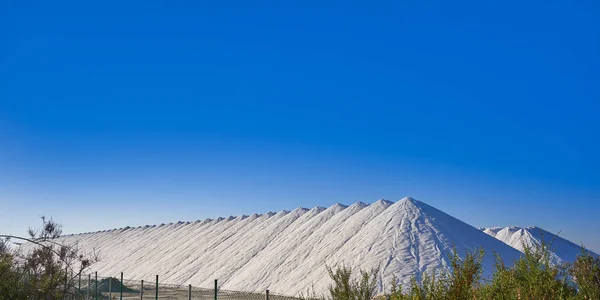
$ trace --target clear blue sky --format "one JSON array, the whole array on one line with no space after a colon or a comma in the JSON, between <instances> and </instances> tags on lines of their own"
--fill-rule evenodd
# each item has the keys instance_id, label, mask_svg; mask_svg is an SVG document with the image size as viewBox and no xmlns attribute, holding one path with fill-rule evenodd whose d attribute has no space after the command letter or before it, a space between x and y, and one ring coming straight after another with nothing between
<instances>
[{"instance_id":1,"label":"clear blue sky","mask_svg":"<svg viewBox=\"0 0 600 300\"><path fill-rule=\"evenodd\" d=\"M27 1L3 0L0 7L0 232L22 233L43 213L65 224L67 233L316 206L384 199L397 200L409 194L475 226L536 225L600 251L600 17L599 1L401 1L362 3L315 1L188 1Z\"/></svg>"}]
</instances>

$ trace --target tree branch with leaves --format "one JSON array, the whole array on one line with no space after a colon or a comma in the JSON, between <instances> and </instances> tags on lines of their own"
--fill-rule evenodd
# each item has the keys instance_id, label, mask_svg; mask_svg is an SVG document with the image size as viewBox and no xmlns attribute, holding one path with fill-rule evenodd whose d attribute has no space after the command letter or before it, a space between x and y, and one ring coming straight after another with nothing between
<instances>
[{"instance_id":1,"label":"tree branch with leaves","mask_svg":"<svg viewBox=\"0 0 600 300\"><path fill-rule=\"evenodd\" d=\"M0 299L61 299L72 296L79 296L80 292L75 285L77 278L93 264L99 260L98 255L95 251L84 255L76 244L69 245L60 240L62 233L62 226L51 219L41 216L42 224L38 229L28 228L28 237L23 237L7 234L0 235ZM20 243L12 242L17 239Z\"/></svg>"}]
</instances>

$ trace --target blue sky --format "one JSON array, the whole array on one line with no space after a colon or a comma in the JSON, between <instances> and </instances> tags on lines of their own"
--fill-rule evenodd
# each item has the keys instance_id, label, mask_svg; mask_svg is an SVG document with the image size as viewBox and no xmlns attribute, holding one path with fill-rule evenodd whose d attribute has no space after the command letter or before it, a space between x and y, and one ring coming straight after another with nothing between
<instances>
[{"instance_id":1,"label":"blue sky","mask_svg":"<svg viewBox=\"0 0 600 300\"><path fill-rule=\"evenodd\" d=\"M328 2L194 1L187 2L123 1L5 1L0 2L0 137L0 231L22 233L43 213L63 223L67 233L288 209L385 199L397 200L408 194L475 226L536 225L600 251L600 157L600 117L600 9L598 1L398 1L371 3Z\"/></svg>"}]
</instances>

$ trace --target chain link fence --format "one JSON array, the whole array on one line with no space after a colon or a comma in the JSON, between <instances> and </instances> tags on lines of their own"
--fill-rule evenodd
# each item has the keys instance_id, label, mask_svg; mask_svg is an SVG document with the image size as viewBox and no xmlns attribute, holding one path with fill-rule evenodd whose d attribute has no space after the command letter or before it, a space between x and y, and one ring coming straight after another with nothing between
<instances>
[{"instance_id":1,"label":"chain link fence","mask_svg":"<svg viewBox=\"0 0 600 300\"><path fill-rule=\"evenodd\" d=\"M161 284L158 276L152 280L135 280L123 279L123 273L120 278L98 276L96 272L91 274L83 274L77 279L76 286L76 292L71 298L75 300L131 300L135 299L142 300L148 299L160 300L299 300L300 298L277 294L266 291L261 293L257 292L247 292L226 290L218 288L218 281L215 279L215 288L211 289L205 288L201 288L190 285Z\"/></svg>"}]
</instances>

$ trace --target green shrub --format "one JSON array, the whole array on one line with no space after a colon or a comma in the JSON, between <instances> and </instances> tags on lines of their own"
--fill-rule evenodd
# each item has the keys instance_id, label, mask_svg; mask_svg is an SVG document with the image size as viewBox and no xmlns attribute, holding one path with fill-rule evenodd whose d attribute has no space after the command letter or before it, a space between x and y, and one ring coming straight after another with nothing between
<instances>
[{"instance_id":1,"label":"green shrub","mask_svg":"<svg viewBox=\"0 0 600 300\"><path fill-rule=\"evenodd\" d=\"M15 272L13 267L15 263L13 255L7 252L0 252L0 299L27 299L26 287L22 277L19 273ZM0 241L1 244L5 241Z\"/></svg>"},{"instance_id":2,"label":"green shrub","mask_svg":"<svg viewBox=\"0 0 600 300\"><path fill-rule=\"evenodd\" d=\"M390 295L390 300L402 300L406 299L417 300L452 299L472 299L477 295L481 279L483 257L484 253L481 248L473 252L467 252L464 259L460 258L454 248L452 253L449 257L451 267L449 271L436 276L435 273L424 275L420 283L414 278L411 279L410 288L406 294L402 293L401 289L396 288L398 287L395 278L392 283L392 292Z\"/></svg>"},{"instance_id":3,"label":"green shrub","mask_svg":"<svg viewBox=\"0 0 600 300\"><path fill-rule=\"evenodd\" d=\"M370 271L360 271L360 276L357 280L352 278L352 269L349 267L343 266L334 270L327 266L327 270L330 277L334 282L329 287L330 296L332 300L371 300L375 295L377 284L377 277L378 269L373 269Z\"/></svg>"},{"instance_id":4,"label":"green shrub","mask_svg":"<svg viewBox=\"0 0 600 300\"><path fill-rule=\"evenodd\" d=\"M579 299L600 299L600 258L593 256L582 247L580 255L577 258L570 270L570 274L573 278L577 286Z\"/></svg>"},{"instance_id":5,"label":"green shrub","mask_svg":"<svg viewBox=\"0 0 600 300\"><path fill-rule=\"evenodd\" d=\"M568 264L556 265L551 263L551 257L552 253L546 243L542 244L533 248L529 247L524 247L524 253L519 260L515 261L512 267L507 267L500 257L496 254L496 260L494 273L491 281L482 287L480 295L483 299L498 299L502 300L517 299L527 300L562 299L574 299L576 291L568 276Z\"/></svg>"},{"instance_id":6,"label":"green shrub","mask_svg":"<svg viewBox=\"0 0 600 300\"><path fill-rule=\"evenodd\" d=\"M98 258L88 259L81 255L76 247L60 244L55 241L62 233L61 226L53 221L42 217L42 226L40 230L29 230L30 238L25 238L7 235L0 235L0 300L9 299L43 299L48 300L65 299L78 294L74 284L74 278L91 265ZM30 252L24 253L8 246L11 239L24 240L36 246Z\"/></svg>"},{"instance_id":7,"label":"green shrub","mask_svg":"<svg viewBox=\"0 0 600 300\"><path fill-rule=\"evenodd\" d=\"M551 300L600 299L600 258L594 256L583 249L573 266L566 264L558 265L551 263L552 252L546 242L532 248L526 246L522 256L508 266L496 253L495 268L491 279L481 279L483 249L466 253L464 259L460 259L455 250L450 257L451 269L441 274L426 274L419 283L414 276L407 291L403 291L394 278L391 284L391 292L384 297L390 300L460 300L464 299L485 300Z\"/></svg>"}]
</instances>

